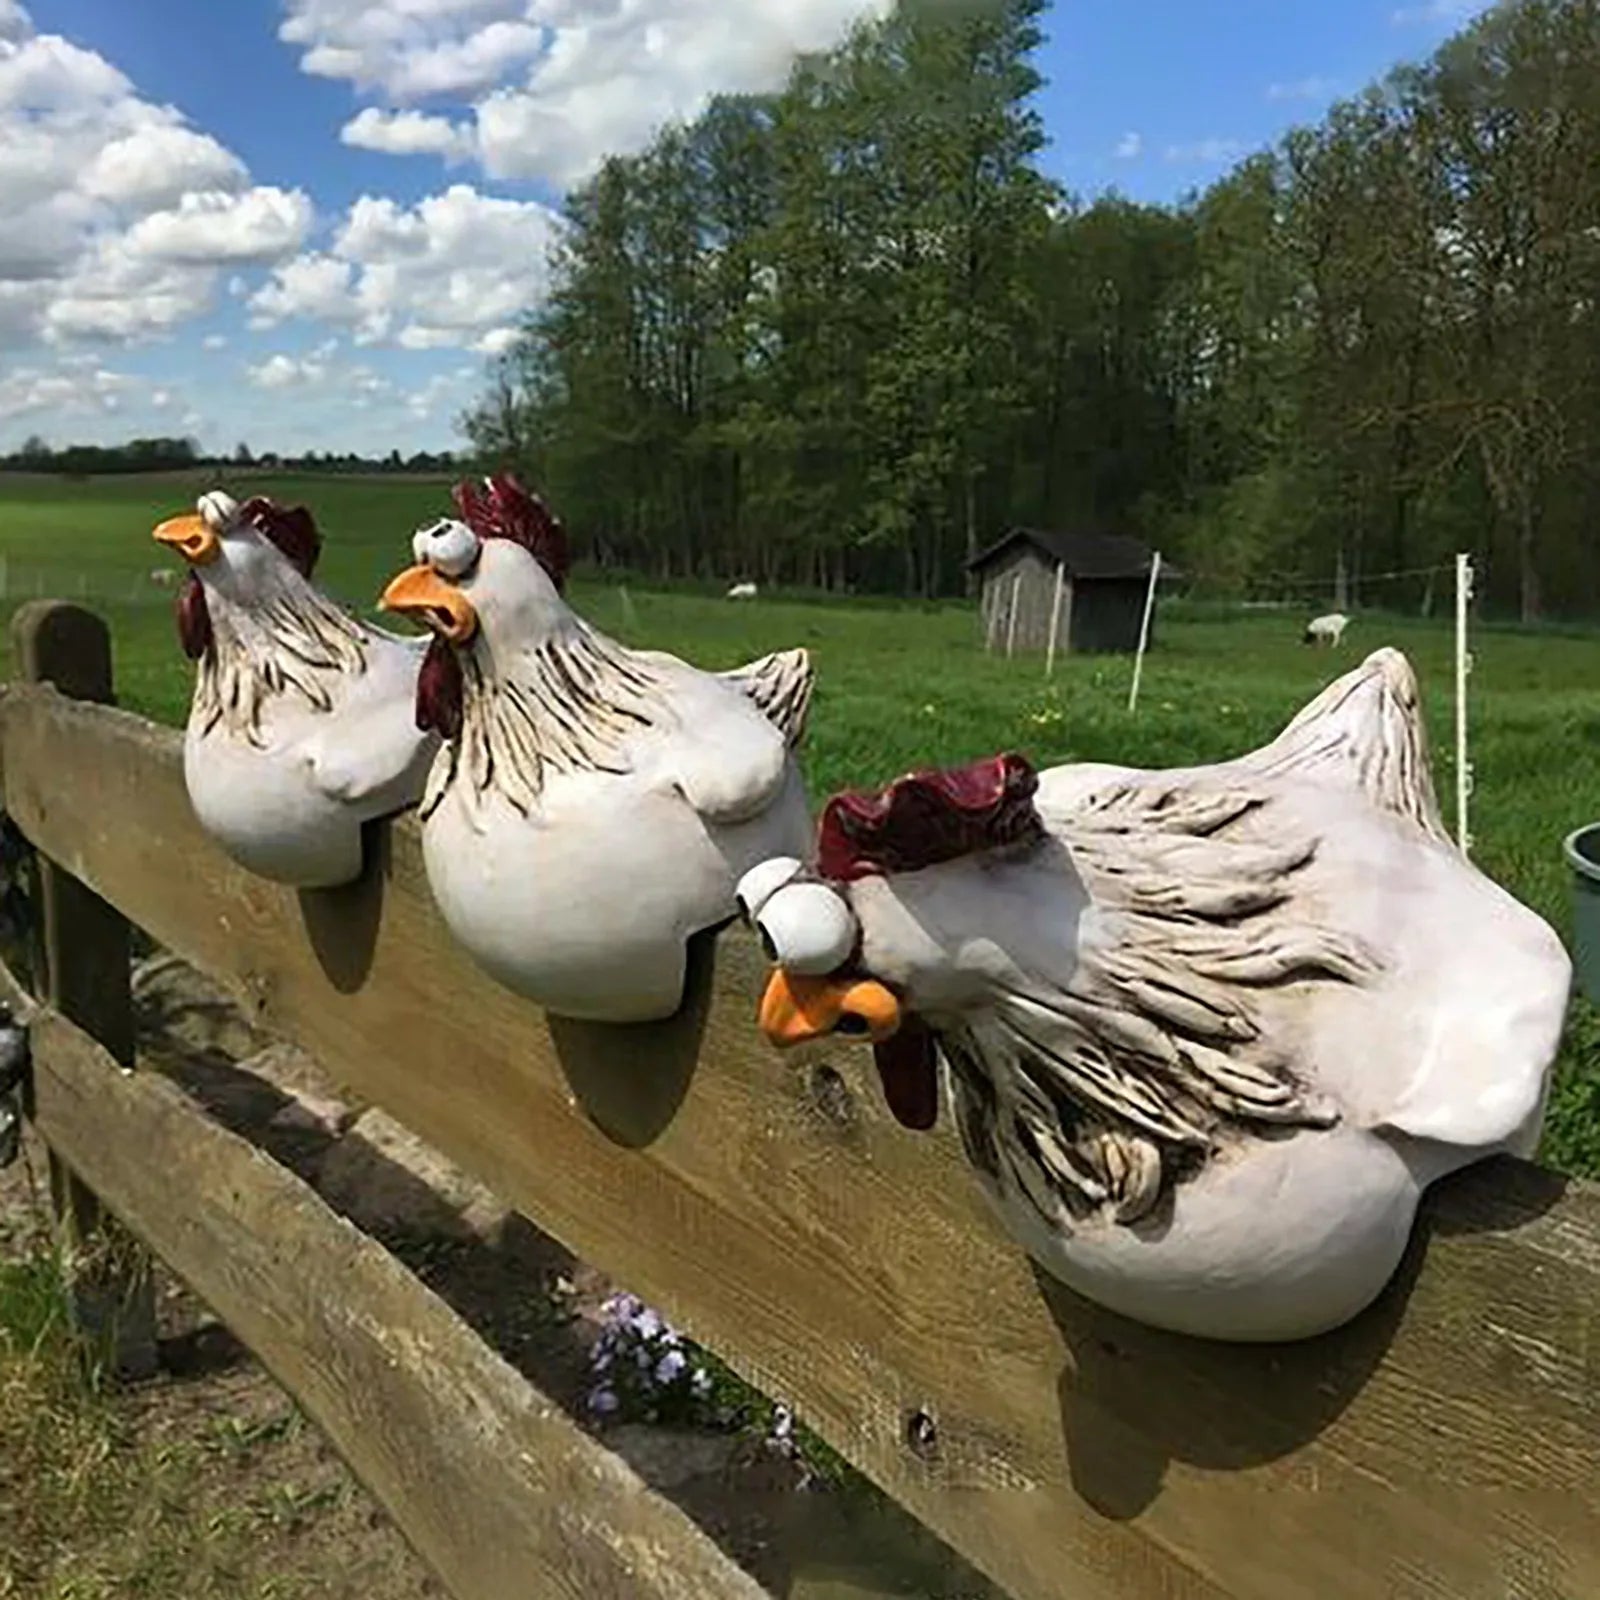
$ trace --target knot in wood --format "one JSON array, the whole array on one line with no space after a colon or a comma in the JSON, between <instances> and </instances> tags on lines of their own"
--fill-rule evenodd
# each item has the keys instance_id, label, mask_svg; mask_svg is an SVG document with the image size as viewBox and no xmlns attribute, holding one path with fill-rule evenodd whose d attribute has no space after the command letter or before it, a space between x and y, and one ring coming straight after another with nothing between
<instances>
[{"instance_id":1,"label":"knot in wood","mask_svg":"<svg viewBox=\"0 0 1600 1600\"><path fill-rule=\"evenodd\" d=\"M822 1063L813 1068L810 1078L810 1095L813 1105L827 1121L841 1127L849 1126L854 1120L854 1098L848 1085L840 1072L830 1064Z\"/></svg>"},{"instance_id":2,"label":"knot in wood","mask_svg":"<svg viewBox=\"0 0 1600 1600\"><path fill-rule=\"evenodd\" d=\"M914 1455L924 1462L931 1462L937 1458L939 1441L937 1425L931 1414L926 1409L919 1409L912 1412L906 1420L905 1435L907 1446Z\"/></svg>"}]
</instances>

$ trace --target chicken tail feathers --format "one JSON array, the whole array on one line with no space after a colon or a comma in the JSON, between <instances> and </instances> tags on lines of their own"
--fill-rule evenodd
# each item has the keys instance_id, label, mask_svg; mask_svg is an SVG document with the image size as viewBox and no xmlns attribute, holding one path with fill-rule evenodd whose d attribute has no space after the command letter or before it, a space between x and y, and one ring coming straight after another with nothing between
<instances>
[{"instance_id":1,"label":"chicken tail feathers","mask_svg":"<svg viewBox=\"0 0 1600 1600\"><path fill-rule=\"evenodd\" d=\"M1433 784L1417 680L1405 656L1390 647L1373 652L1360 666L1335 681L1299 712L1274 742L1235 763L1256 776L1311 777L1353 784L1379 809L1404 818L1441 843L1449 843Z\"/></svg>"},{"instance_id":2,"label":"chicken tail feathers","mask_svg":"<svg viewBox=\"0 0 1600 1600\"><path fill-rule=\"evenodd\" d=\"M744 666L718 675L722 680L744 693L781 734L790 750L797 747L805 732L814 688L815 672L808 652L803 647L767 655Z\"/></svg>"}]
</instances>

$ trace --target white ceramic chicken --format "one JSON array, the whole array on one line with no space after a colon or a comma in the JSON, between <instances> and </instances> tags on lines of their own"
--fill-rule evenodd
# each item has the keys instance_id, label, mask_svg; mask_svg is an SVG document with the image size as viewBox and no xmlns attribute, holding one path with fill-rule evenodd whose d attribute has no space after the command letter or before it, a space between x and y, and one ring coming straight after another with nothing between
<instances>
[{"instance_id":1,"label":"white ceramic chicken","mask_svg":"<svg viewBox=\"0 0 1600 1600\"><path fill-rule=\"evenodd\" d=\"M310 513L256 497L240 505L220 490L201 497L197 513L163 521L153 537L182 554L192 571L178 598L179 639L198 671L184 746L185 785L199 822L237 862L261 876L302 888L332 887L355 879L362 869L362 825L417 802L440 740L414 723L414 694L424 643L371 628L333 603L311 581L321 542Z\"/></svg>"},{"instance_id":2,"label":"white ceramic chicken","mask_svg":"<svg viewBox=\"0 0 1600 1600\"><path fill-rule=\"evenodd\" d=\"M1294 1339L1339 1325L1373 1300L1399 1263L1423 1187L1449 1171L1496 1152L1533 1153L1566 1005L1571 965L1553 930L1474 868L1446 838L1433 793L1414 677L1403 656L1384 649L1326 690L1268 747L1230 763L1161 773L1090 764L1035 773L1018 755L901 780L876 796L839 795L824 810L814 864L765 862L740 883L740 901L778 964L761 1003L760 1026L781 1047L839 1031L871 1037L890 1107L910 1126L933 1125L941 1056L964 1149L1012 1234L1045 1269L1091 1299L1150 1325L1230 1340Z\"/></svg>"},{"instance_id":3,"label":"white ceramic chicken","mask_svg":"<svg viewBox=\"0 0 1600 1600\"><path fill-rule=\"evenodd\" d=\"M425 865L436 902L458 942L497 980L560 1015L625 1023L668 1017L682 1004L689 937L735 916L734 884L745 869L775 853L804 849L810 830L805 792L791 749L802 733L813 683L809 658L801 649L771 656L733 673L708 674L665 654L631 651L586 625L561 598L568 559L564 532L542 502L506 476L455 491L458 516L421 529L413 541L416 564L389 583L382 604L426 623L436 634L417 689L418 722L446 735L422 808Z\"/></svg>"}]
</instances>

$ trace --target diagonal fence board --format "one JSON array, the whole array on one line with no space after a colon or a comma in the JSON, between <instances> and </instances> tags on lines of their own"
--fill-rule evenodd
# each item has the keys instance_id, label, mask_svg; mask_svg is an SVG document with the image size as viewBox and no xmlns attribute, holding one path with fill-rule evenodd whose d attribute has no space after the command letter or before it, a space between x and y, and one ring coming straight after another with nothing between
<instances>
[{"instance_id":1,"label":"diagonal fence board","mask_svg":"<svg viewBox=\"0 0 1600 1600\"><path fill-rule=\"evenodd\" d=\"M31 1017L35 1125L101 1199L201 1295L313 1417L451 1592L463 1600L522 1600L534 1593L556 1600L762 1600L766 1592L690 1521L488 1348L472 1329L388 1252L331 1211L303 1182L241 1138L219 1127L164 1078L122 1072L103 1048L55 1012L40 1008Z\"/></svg>"},{"instance_id":2,"label":"diagonal fence board","mask_svg":"<svg viewBox=\"0 0 1600 1600\"><path fill-rule=\"evenodd\" d=\"M198 830L184 795L177 737L138 719L26 688L0 700L5 803L28 837L162 942L231 984L259 1016L503 1194L580 1255L648 1298L753 1381L778 1394L909 1509L1021 1600L1236 1596L1249 1600L1366 1592L1494 1600L1600 1593L1600 1526L1582 1512L1600 1455L1600 1192L1510 1161L1486 1165L1444 1187L1426 1210L1414 1259L1398 1287L1353 1327L1303 1346L1224 1348L1139 1329L1038 1280L983 1209L951 1134L915 1138L880 1113L863 1054L844 1047L787 1063L769 1052L751 1023L762 963L742 933L722 936L700 1016L666 1026L611 1030L549 1021L475 972L434 915L411 821L395 826L370 881L330 895L299 897L234 869ZM918 1412L936 1425L931 1453L909 1442Z\"/></svg>"}]
</instances>

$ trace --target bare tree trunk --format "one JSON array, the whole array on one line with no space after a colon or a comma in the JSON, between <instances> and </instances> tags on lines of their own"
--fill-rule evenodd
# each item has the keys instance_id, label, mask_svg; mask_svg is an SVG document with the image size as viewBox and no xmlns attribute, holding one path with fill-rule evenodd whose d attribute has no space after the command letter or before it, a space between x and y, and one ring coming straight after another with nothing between
<instances>
[{"instance_id":1,"label":"bare tree trunk","mask_svg":"<svg viewBox=\"0 0 1600 1600\"><path fill-rule=\"evenodd\" d=\"M1520 499L1517 545L1518 555L1520 618L1524 624L1537 622L1542 615L1542 595L1537 564L1537 514L1535 496L1531 488L1525 487Z\"/></svg>"},{"instance_id":2,"label":"bare tree trunk","mask_svg":"<svg viewBox=\"0 0 1600 1600\"><path fill-rule=\"evenodd\" d=\"M969 565L978 553L977 532L977 500L975 475L969 471L966 476L965 487L965 564L963 590L969 595L973 589L973 576Z\"/></svg>"}]
</instances>

